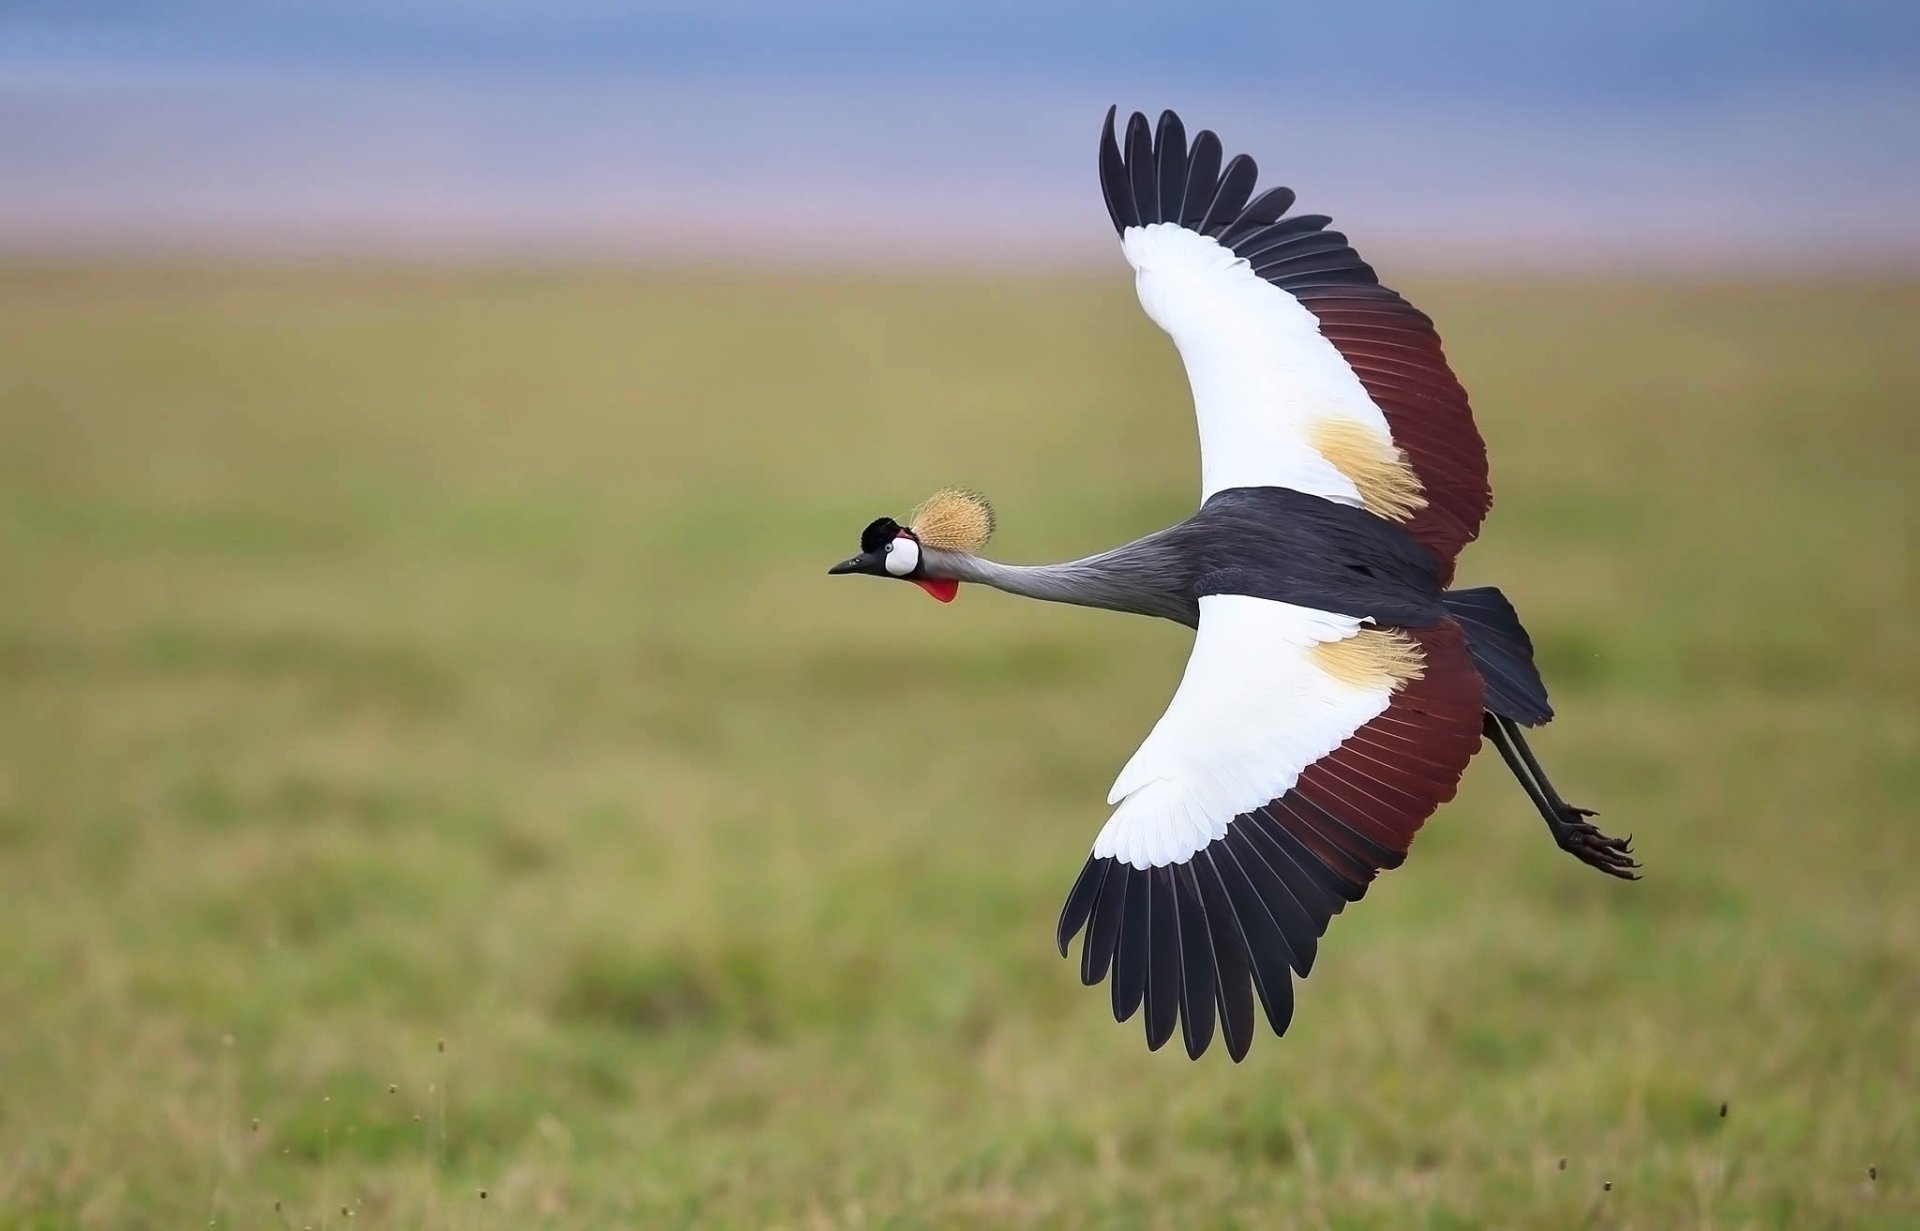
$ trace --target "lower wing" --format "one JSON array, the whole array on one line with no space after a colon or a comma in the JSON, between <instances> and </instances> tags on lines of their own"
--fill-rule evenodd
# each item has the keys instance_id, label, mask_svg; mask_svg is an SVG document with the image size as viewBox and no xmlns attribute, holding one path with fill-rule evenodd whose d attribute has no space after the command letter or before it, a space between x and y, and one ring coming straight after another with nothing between
<instances>
[{"instance_id":1,"label":"lower wing","mask_svg":"<svg viewBox=\"0 0 1920 1231\"><path fill-rule=\"evenodd\" d=\"M1062 954L1083 927L1082 978L1090 986L1111 975L1113 1010L1123 1022L1144 1006L1148 1047L1163 1046L1178 1019L1189 1056L1199 1058L1218 1026L1234 1061L1251 1047L1256 994L1276 1035L1284 1033L1293 1012L1292 974L1307 975L1330 918L1361 897L1378 871L1402 863L1414 834L1440 804L1450 799L1481 737L1482 684L1453 621L1422 629L1382 628L1351 617L1261 598L1224 594L1200 598L1200 625L1185 675L1165 715L1121 773L1108 800L1116 805L1064 907L1057 935Z\"/></svg>"}]
</instances>

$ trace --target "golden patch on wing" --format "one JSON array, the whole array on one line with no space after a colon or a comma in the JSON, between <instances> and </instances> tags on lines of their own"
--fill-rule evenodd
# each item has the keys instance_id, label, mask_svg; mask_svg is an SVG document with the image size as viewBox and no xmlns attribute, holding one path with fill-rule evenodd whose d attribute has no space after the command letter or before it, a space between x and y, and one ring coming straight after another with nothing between
<instances>
[{"instance_id":1,"label":"golden patch on wing","mask_svg":"<svg viewBox=\"0 0 1920 1231\"><path fill-rule=\"evenodd\" d=\"M983 496L967 489L949 488L935 493L914 510L907 522L923 545L942 550L976 552L984 546L994 532L996 521L994 512Z\"/></svg>"},{"instance_id":2,"label":"golden patch on wing","mask_svg":"<svg viewBox=\"0 0 1920 1231\"><path fill-rule=\"evenodd\" d=\"M1329 675L1352 686L1370 690L1385 686L1394 692L1425 673L1425 660L1418 643L1403 631L1365 627L1351 637L1315 644L1311 651L1316 664Z\"/></svg>"},{"instance_id":3,"label":"golden patch on wing","mask_svg":"<svg viewBox=\"0 0 1920 1231\"><path fill-rule=\"evenodd\" d=\"M1366 425L1346 419L1328 417L1311 426L1309 440L1312 447L1356 487L1367 510L1388 520L1403 521L1427 504L1422 485L1403 452L1381 433Z\"/></svg>"}]
</instances>

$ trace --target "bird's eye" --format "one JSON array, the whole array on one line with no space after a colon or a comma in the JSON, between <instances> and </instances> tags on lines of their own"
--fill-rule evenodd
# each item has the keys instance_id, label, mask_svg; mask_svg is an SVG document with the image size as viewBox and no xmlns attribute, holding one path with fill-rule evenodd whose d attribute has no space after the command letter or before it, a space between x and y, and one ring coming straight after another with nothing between
<instances>
[{"instance_id":1,"label":"bird's eye","mask_svg":"<svg viewBox=\"0 0 1920 1231\"><path fill-rule=\"evenodd\" d=\"M886 546L884 565L889 574L898 577L905 577L913 573L918 566L920 559L919 545L914 539L906 537L896 537Z\"/></svg>"}]
</instances>

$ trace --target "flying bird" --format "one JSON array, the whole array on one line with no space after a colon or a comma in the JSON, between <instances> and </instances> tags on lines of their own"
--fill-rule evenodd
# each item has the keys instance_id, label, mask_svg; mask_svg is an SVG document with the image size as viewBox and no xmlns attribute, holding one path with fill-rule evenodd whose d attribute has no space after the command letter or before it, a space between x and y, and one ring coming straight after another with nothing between
<instances>
[{"instance_id":1,"label":"flying bird","mask_svg":"<svg viewBox=\"0 0 1920 1231\"><path fill-rule=\"evenodd\" d=\"M1449 798L1483 738L1495 747L1564 850L1608 875L1638 878L1629 840L1607 837L1554 790L1521 732L1553 717L1527 632L1498 588L1451 588L1456 557L1477 535L1491 502L1485 446L1430 319L1382 284L1327 215L1292 213L1296 194L1283 186L1256 193L1257 165L1203 130L1190 143L1176 114L1132 115L1120 140L1108 111L1097 163L1106 205L1147 315L1171 337L1188 373L1202 450L1201 505L1187 520L1122 546L1068 563L1014 566L979 555L995 525L990 506L969 490L940 491L901 523L885 516L865 527L857 554L829 571L909 580L944 602L968 581L1031 598L1165 618L1197 630L1185 673L1166 711L1112 785L1111 812L1066 900L1056 934L1062 956L1084 930L1079 974L1089 987L1107 979L1117 1021L1143 1013L1147 1046L1158 1050L1179 1024L1187 1053L1197 1060L1218 1030L1233 1060L1245 1057L1255 1032L1255 997L1275 1035L1285 1033L1294 1013L1293 975L1307 976L1330 919L1362 896L1378 872L1401 865L1420 825Z\"/></svg>"}]
</instances>

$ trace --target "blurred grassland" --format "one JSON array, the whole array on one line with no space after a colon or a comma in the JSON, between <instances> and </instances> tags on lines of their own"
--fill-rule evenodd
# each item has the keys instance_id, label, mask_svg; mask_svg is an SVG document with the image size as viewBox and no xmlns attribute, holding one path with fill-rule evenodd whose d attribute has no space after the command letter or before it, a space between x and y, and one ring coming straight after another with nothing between
<instances>
[{"instance_id":1,"label":"blurred grassland","mask_svg":"<svg viewBox=\"0 0 1920 1231\"><path fill-rule=\"evenodd\" d=\"M867 520L958 481L996 498L1003 559L1067 558L1155 528L1190 511L1197 460L1180 368L1118 271L1074 281L818 279L569 270L247 270L11 267L0 276L0 1227L1227 1226L1333 1228L1920 1226L1920 670L1913 579L1920 284L1415 283L1407 289L1438 318L1493 450L1498 505L1460 580L1504 585L1533 631L1562 717L1536 744L1564 792L1637 837L1648 879L1626 887L1560 855L1496 759L1483 757L1398 870L1333 926L1288 1038L1261 1037L1244 1066L1146 1049L1051 950L1052 921L1104 813L1104 790L1172 693L1189 638L1171 625L1034 605L973 589L943 608L906 586L823 576Z\"/></svg>"}]
</instances>

